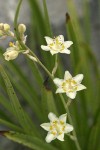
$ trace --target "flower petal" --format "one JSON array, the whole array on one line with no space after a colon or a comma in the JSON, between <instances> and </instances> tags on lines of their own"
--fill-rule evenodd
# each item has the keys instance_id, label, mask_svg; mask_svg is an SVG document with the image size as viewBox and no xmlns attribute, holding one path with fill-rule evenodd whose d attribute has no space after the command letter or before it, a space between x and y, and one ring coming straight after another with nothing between
<instances>
[{"instance_id":1,"label":"flower petal","mask_svg":"<svg viewBox=\"0 0 100 150\"><path fill-rule=\"evenodd\" d=\"M50 49L50 53L53 55L59 53L59 51L55 51Z\"/></svg>"},{"instance_id":2,"label":"flower petal","mask_svg":"<svg viewBox=\"0 0 100 150\"><path fill-rule=\"evenodd\" d=\"M57 138L58 140L63 141L64 141L64 133L63 133L57 136Z\"/></svg>"},{"instance_id":3,"label":"flower petal","mask_svg":"<svg viewBox=\"0 0 100 150\"><path fill-rule=\"evenodd\" d=\"M51 49L47 46L41 45L41 49L47 51L49 51Z\"/></svg>"},{"instance_id":4,"label":"flower petal","mask_svg":"<svg viewBox=\"0 0 100 150\"><path fill-rule=\"evenodd\" d=\"M53 43L53 39L47 36L45 36L45 41L46 39L47 44L49 44Z\"/></svg>"},{"instance_id":5,"label":"flower petal","mask_svg":"<svg viewBox=\"0 0 100 150\"><path fill-rule=\"evenodd\" d=\"M63 35L59 35L58 37L57 35L57 39L62 42L64 42L64 36Z\"/></svg>"},{"instance_id":6,"label":"flower petal","mask_svg":"<svg viewBox=\"0 0 100 150\"><path fill-rule=\"evenodd\" d=\"M66 49L63 50L59 52L62 53L70 54L71 53L70 50Z\"/></svg>"},{"instance_id":7,"label":"flower petal","mask_svg":"<svg viewBox=\"0 0 100 150\"><path fill-rule=\"evenodd\" d=\"M72 78L72 75L68 72L70 71L65 71L64 78L64 80L68 80Z\"/></svg>"},{"instance_id":8,"label":"flower petal","mask_svg":"<svg viewBox=\"0 0 100 150\"><path fill-rule=\"evenodd\" d=\"M56 93L64 93L66 92L62 89L64 88L59 87L56 91Z\"/></svg>"},{"instance_id":9,"label":"flower petal","mask_svg":"<svg viewBox=\"0 0 100 150\"><path fill-rule=\"evenodd\" d=\"M53 80L54 82L58 87L61 86L61 85L63 81L63 79L56 78Z\"/></svg>"},{"instance_id":10,"label":"flower petal","mask_svg":"<svg viewBox=\"0 0 100 150\"><path fill-rule=\"evenodd\" d=\"M82 75L84 74L79 74L74 77L73 78L77 83L81 83L81 81L82 81L84 76Z\"/></svg>"},{"instance_id":11,"label":"flower petal","mask_svg":"<svg viewBox=\"0 0 100 150\"><path fill-rule=\"evenodd\" d=\"M52 121L57 120L58 119L54 113L50 112L48 115L49 120Z\"/></svg>"},{"instance_id":12,"label":"flower petal","mask_svg":"<svg viewBox=\"0 0 100 150\"><path fill-rule=\"evenodd\" d=\"M50 123L44 123L40 125L44 130L49 131L50 129Z\"/></svg>"},{"instance_id":13,"label":"flower petal","mask_svg":"<svg viewBox=\"0 0 100 150\"><path fill-rule=\"evenodd\" d=\"M67 92L66 95L72 99L74 99L76 96L76 92Z\"/></svg>"},{"instance_id":14,"label":"flower petal","mask_svg":"<svg viewBox=\"0 0 100 150\"><path fill-rule=\"evenodd\" d=\"M77 90L75 91L79 91L85 89L87 88L83 85L81 84L80 84L77 86Z\"/></svg>"},{"instance_id":15,"label":"flower petal","mask_svg":"<svg viewBox=\"0 0 100 150\"><path fill-rule=\"evenodd\" d=\"M74 43L71 41L65 41L64 44L65 47L68 48Z\"/></svg>"},{"instance_id":16,"label":"flower petal","mask_svg":"<svg viewBox=\"0 0 100 150\"><path fill-rule=\"evenodd\" d=\"M73 126L69 124L66 124L65 131L65 133L69 133L69 132L73 131Z\"/></svg>"},{"instance_id":17,"label":"flower petal","mask_svg":"<svg viewBox=\"0 0 100 150\"><path fill-rule=\"evenodd\" d=\"M59 118L59 120L63 121L65 123L66 122L67 114L68 113L61 115Z\"/></svg>"},{"instance_id":18,"label":"flower petal","mask_svg":"<svg viewBox=\"0 0 100 150\"><path fill-rule=\"evenodd\" d=\"M45 139L47 143L49 143L57 137L53 134L49 133L48 133Z\"/></svg>"}]
</instances>

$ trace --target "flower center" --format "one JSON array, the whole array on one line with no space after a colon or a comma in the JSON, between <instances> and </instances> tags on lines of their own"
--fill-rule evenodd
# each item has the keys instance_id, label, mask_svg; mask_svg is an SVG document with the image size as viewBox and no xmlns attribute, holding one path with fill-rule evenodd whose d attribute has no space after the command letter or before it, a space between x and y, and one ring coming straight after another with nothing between
<instances>
[{"instance_id":1,"label":"flower center","mask_svg":"<svg viewBox=\"0 0 100 150\"><path fill-rule=\"evenodd\" d=\"M77 85L76 81L72 79L69 79L67 80L62 83L62 87L65 92L73 92L77 90Z\"/></svg>"},{"instance_id":2,"label":"flower center","mask_svg":"<svg viewBox=\"0 0 100 150\"><path fill-rule=\"evenodd\" d=\"M9 46L12 47L14 46L14 43L13 42L9 42Z\"/></svg>"},{"instance_id":3,"label":"flower center","mask_svg":"<svg viewBox=\"0 0 100 150\"><path fill-rule=\"evenodd\" d=\"M59 135L63 133L65 129L65 123L62 121L56 121L56 120L52 122L50 128L51 133L55 135L58 134Z\"/></svg>"},{"instance_id":4,"label":"flower center","mask_svg":"<svg viewBox=\"0 0 100 150\"><path fill-rule=\"evenodd\" d=\"M64 50L65 47L63 42L58 40L58 38L56 38L52 41L54 42L48 45L50 48L51 49L54 51L60 51Z\"/></svg>"}]
</instances>

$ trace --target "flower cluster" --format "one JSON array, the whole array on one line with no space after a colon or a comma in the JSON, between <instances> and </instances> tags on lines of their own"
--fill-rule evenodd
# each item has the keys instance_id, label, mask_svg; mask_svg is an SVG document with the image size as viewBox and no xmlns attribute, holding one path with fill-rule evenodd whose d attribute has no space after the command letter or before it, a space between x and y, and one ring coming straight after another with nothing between
<instances>
[{"instance_id":1,"label":"flower cluster","mask_svg":"<svg viewBox=\"0 0 100 150\"><path fill-rule=\"evenodd\" d=\"M41 127L47 131L48 131L48 133L46 137L46 142L49 143L53 140L57 138L58 140L63 141L64 141L64 134L67 133L71 132L73 130L73 126L66 123L66 114L61 115L58 119L53 113L49 113L48 118L50 119L50 123L45 123L41 124ZM74 77L68 72L70 71L65 71L64 79L54 78L54 80L53 80L55 84L58 88L56 91L56 93L66 93L66 94L69 98L74 99L76 96L77 91L79 91L87 88L83 85L81 83L83 79L83 74L79 74ZM41 45L42 50L49 51L53 55L59 53L61 53L70 54L70 50L68 48L74 43L71 41L64 41L64 39L63 35L60 35L53 39L49 37L46 36L45 39L47 43L47 46L43 45Z\"/></svg>"},{"instance_id":2,"label":"flower cluster","mask_svg":"<svg viewBox=\"0 0 100 150\"><path fill-rule=\"evenodd\" d=\"M64 134L66 134L72 131L73 131L73 126L67 123L66 122L67 114L64 114L59 117L59 118L54 114L51 111L48 115L48 117L50 121L50 123L45 123L41 124L41 126L44 130L48 131L48 133L46 137L46 142L49 143L53 140L56 139L61 140L59 141L64 141ZM70 71L65 71L64 79L54 78L53 81L57 87L56 93L66 93L66 94L70 99L74 99L76 96L77 91L79 91L87 88L83 85L81 83L83 79L83 74L79 74L74 77L68 72ZM35 54L33 55L32 56L29 49L25 50L23 48L20 44L16 37L12 31L10 31L10 26L7 24L0 23L0 36L2 37L11 36L16 39L16 41L15 43L11 42L9 43L9 47L7 48L5 53L3 55L7 61L15 59L19 54L20 53L26 54L28 58L34 61L39 62L41 63L44 69L45 67L43 65L36 56ZM41 45L41 49L45 51L51 51L49 52L53 55L59 53L71 54L70 53L69 47L74 43L71 41L64 41L64 39L63 35L60 35L54 38L54 39L47 36L45 36L45 39L47 43L47 45ZM18 31L21 42L25 45L26 41L26 37L24 34L26 30L26 26L23 24L19 24L18 27ZM52 77L54 77L53 74ZM45 70L47 70L46 68Z\"/></svg>"},{"instance_id":3,"label":"flower cluster","mask_svg":"<svg viewBox=\"0 0 100 150\"><path fill-rule=\"evenodd\" d=\"M6 38L8 36L14 36L14 34L11 30L10 32L10 25L5 23L6 24L0 23L0 39Z\"/></svg>"},{"instance_id":4,"label":"flower cluster","mask_svg":"<svg viewBox=\"0 0 100 150\"><path fill-rule=\"evenodd\" d=\"M6 51L3 55L5 59L5 60L10 61L8 60L13 60L17 58L20 52L21 53L26 54L31 60L36 61L37 61L37 59L29 54L29 50L25 50L21 47L20 43L16 40L15 44L14 42L10 42L9 45L9 46L6 50ZM14 38L15 41L16 37L12 31L10 29L10 25L6 24L0 23L0 35L2 38L0 39L7 38L5 37L10 36ZM26 42L26 37L28 37L24 35L24 34L26 30L26 26L23 24L19 24L18 26L18 30L20 38L20 39L23 43L24 45Z\"/></svg>"},{"instance_id":5,"label":"flower cluster","mask_svg":"<svg viewBox=\"0 0 100 150\"><path fill-rule=\"evenodd\" d=\"M48 133L46 137L46 142L49 143L53 140L57 138L58 140L63 141L64 141L64 134L66 134L72 131L73 130L73 126L67 123L66 122L67 114L64 114L59 117L59 118L54 114L51 112L48 114L48 117L50 121L50 123L45 123L41 124L41 126L44 130L48 131Z\"/></svg>"}]
</instances>

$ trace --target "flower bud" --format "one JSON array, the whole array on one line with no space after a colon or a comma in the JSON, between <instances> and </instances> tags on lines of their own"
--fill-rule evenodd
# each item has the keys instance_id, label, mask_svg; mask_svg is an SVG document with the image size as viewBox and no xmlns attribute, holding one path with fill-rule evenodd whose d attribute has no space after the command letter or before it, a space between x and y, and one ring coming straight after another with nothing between
<instances>
[{"instance_id":1,"label":"flower bud","mask_svg":"<svg viewBox=\"0 0 100 150\"><path fill-rule=\"evenodd\" d=\"M10 25L8 24L4 24L4 29L5 31L9 31L10 29Z\"/></svg>"},{"instance_id":2,"label":"flower bud","mask_svg":"<svg viewBox=\"0 0 100 150\"><path fill-rule=\"evenodd\" d=\"M6 58L4 59L7 60L7 61L15 59L18 55L19 53L20 52L16 50L12 47L6 49L8 50L2 55Z\"/></svg>"},{"instance_id":3,"label":"flower bud","mask_svg":"<svg viewBox=\"0 0 100 150\"><path fill-rule=\"evenodd\" d=\"M24 33L26 30L26 26L23 24L19 24L18 29L18 30L20 33Z\"/></svg>"},{"instance_id":4,"label":"flower bud","mask_svg":"<svg viewBox=\"0 0 100 150\"><path fill-rule=\"evenodd\" d=\"M1 31L4 27L4 24L2 23L0 23L0 29Z\"/></svg>"},{"instance_id":5,"label":"flower bud","mask_svg":"<svg viewBox=\"0 0 100 150\"><path fill-rule=\"evenodd\" d=\"M2 30L0 30L0 36L4 35L3 34Z\"/></svg>"}]
</instances>

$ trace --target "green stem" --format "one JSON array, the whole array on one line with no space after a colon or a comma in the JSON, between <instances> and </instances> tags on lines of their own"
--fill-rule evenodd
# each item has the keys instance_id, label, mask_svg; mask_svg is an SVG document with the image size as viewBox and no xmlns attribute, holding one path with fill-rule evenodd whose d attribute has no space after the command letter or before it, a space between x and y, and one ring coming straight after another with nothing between
<instances>
[{"instance_id":1,"label":"green stem","mask_svg":"<svg viewBox=\"0 0 100 150\"><path fill-rule=\"evenodd\" d=\"M61 99L65 109L68 115L68 118L71 125L73 125L72 116L71 118L70 112L68 106L70 105L68 104L70 101L69 99L67 104L69 105L66 105L66 103L62 94L59 94L59 95ZM75 128L72 132L72 133L75 138L74 142L75 140L75 144L77 148L77 150L81 150L81 148L79 144L75 130Z\"/></svg>"},{"instance_id":2,"label":"green stem","mask_svg":"<svg viewBox=\"0 0 100 150\"><path fill-rule=\"evenodd\" d=\"M58 64L58 56L57 58L58 55L56 53L55 58L55 62L54 67L52 71L52 76L54 76L57 70Z\"/></svg>"},{"instance_id":3,"label":"green stem","mask_svg":"<svg viewBox=\"0 0 100 150\"><path fill-rule=\"evenodd\" d=\"M23 0L19 0L19 1L16 11L14 21L15 34L19 43L20 43L21 47L25 50L29 50L30 54L36 58L38 63L39 63L39 64L46 72L53 81L54 78L53 76L48 70L42 63L38 58L33 52L34 51L32 51L24 44L20 38L18 31L18 27L17 22L20 8L22 1ZM60 97L66 111L67 112L70 124L73 125L73 123L69 110L67 106L66 108L66 103L62 94L59 94ZM76 139L75 142L77 149L77 150L81 150L80 146L79 145L75 130L73 130L73 135L75 138Z\"/></svg>"}]
</instances>

